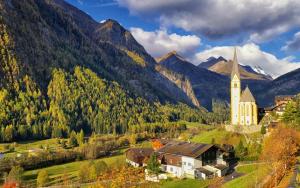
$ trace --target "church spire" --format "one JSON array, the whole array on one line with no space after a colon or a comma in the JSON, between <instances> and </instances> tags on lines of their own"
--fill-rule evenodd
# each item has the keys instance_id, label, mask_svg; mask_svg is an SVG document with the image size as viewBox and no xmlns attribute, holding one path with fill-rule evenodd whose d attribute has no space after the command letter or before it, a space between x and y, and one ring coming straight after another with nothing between
<instances>
[{"instance_id":1,"label":"church spire","mask_svg":"<svg viewBox=\"0 0 300 188\"><path fill-rule=\"evenodd\" d=\"M235 75L239 78L240 78L239 69L239 67L237 59L237 50L235 46L234 53L233 62L232 69L231 78L235 77L233 76Z\"/></svg>"}]
</instances>

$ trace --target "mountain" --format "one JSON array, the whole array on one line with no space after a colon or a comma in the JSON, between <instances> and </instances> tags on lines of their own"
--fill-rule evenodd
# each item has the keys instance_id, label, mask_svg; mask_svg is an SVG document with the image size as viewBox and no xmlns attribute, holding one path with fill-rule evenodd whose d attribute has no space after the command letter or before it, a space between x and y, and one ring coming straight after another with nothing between
<instances>
[{"instance_id":1,"label":"mountain","mask_svg":"<svg viewBox=\"0 0 300 188\"><path fill-rule=\"evenodd\" d=\"M230 59L229 61L224 58L221 55L219 58L211 57L206 61L204 62L199 64L198 66L224 75L229 76L231 75L232 63L232 62ZM239 65L239 68L241 76L242 79L255 80L272 80L272 77L269 75L265 74L263 70L259 67L256 67L252 68L251 66L245 65Z\"/></svg>"},{"instance_id":2,"label":"mountain","mask_svg":"<svg viewBox=\"0 0 300 188\"><path fill-rule=\"evenodd\" d=\"M186 77L185 76L170 70L161 65L157 65L155 69L167 78L172 82L178 86L189 98L195 107L200 107L200 104L195 94L191 84L190 80Z\"/></svg>"},{"instance_id":3,"label":"mountain","mask_svg":"<svg viewBox=\"0 0 300 188\"><path fill-rule=\"evenodd\" d=\"M229 92L228 88L229 84L229 78L220 74L211 71L204 68L198 67L189 62L182 57L177 52L173 51L160 58L157 59L158 64L175 73L182 75L190 81L193 90L197 98L201 105L206 107L210 109L211 107L211 103L212 99L218 99L229 100Z\"/></svg>"},{"instance_id":4,"label":"mountain","mask_svg":"<svg viewBox=\"0 0 300 188\"><path fill-rule=\"evenodd\" d=\"M275 96L280 95L294 95L300 93L300 69L297 69L281 76L270 82L264 87L260 89L256 92L257 97L260 102L261 106L268 106L273 104Z\"/></svg>"},{"instance_id":5,"label":"mountain","mask_svg":"<svg viewBox=\"0 0 300 188\"><path fill-rule=\"evenodd\" d=\"M156 62L134 38L131 33L114 20L108 20L103 23L99 23L93 20L90 16L74 7L62 0L0 0L0 10L1 24L5 25L14 45L13 49L16 54L20 75L30 75L44 94L45 93L52 74L53 69L58 68L62 69L68 72L72 72L76 66L88 68L95 72L98 76L107 80L116 81L124 88L130 91L132 95L136 95L141 96L151 101L170 102L184 102L192 105L191 99L175 84L159 73L155 68Z\"/></svg>"},{"instance_id":6,"label":"mountain","mask_svg":"<svg viewBox=\"0 0 300 188\"><path fill-rule=\"evenodd\" d=\"M221 56L217 58L213 57L208 58L207 61L203 62L198 65L198 67L205 68L207 69L212 66L219 62L223 61L227 62L227 60Z\"/></svg>"}]
</instances>

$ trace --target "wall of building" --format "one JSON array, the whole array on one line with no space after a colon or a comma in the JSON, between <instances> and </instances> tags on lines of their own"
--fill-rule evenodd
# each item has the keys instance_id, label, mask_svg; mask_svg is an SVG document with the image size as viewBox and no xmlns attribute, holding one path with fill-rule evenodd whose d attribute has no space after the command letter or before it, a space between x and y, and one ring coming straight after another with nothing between
<instances>
[{"instance_id":1,"label":"wall of building","mask_svg":"<svg viewBox=\"0 0 300 188\"><path fill-rule=\"evenodd\" d=\"M240 79L235 75L231 81L231 123L234 125L238 125L239 123L239 104L241 92L241 86Z\"/></svg>"},{"instance_id":2,"label":"wall of building","mask_svg":"<svg viewBox=\"0 0 300 188\"><path fill-rule=\"evenodd\" d=\"M183 176L183 172L181 167L169 165L166 165L166 172L167 172L175 176L176 177L181 177Z\"/></svg>"}]
</instances>

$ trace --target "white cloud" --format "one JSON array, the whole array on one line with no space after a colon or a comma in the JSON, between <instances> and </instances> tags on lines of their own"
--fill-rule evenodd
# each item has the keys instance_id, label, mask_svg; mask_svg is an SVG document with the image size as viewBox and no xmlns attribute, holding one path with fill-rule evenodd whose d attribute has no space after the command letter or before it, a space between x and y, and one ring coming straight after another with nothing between
<instances>
[{"instance_id":1,"label":"white cloud","mask_svg":"<svg viewBox=\"0 0 300 188\"><path fill-rule=\"evenodd\" d=\"M170 33L170 34L165 30L162 29L154 31L144 31L143 29L139 28L131 28L130 30L135 39L141 44L142 44L148 53L155 57L159 57L166 54L167 53L174 50L178 52L184 56L189 57L194 54L201 43L201 39L195 35L179 35L175 33Z\"/></svg>"},{"instance_id":2,"label":"white cloud","mask_svg":"<svg viewBox=\"0 0 300 188\"><path fill-rule=\"evenodd\" d=\"M300 51L300 32L297 32L294 36L292 40L291 41L287 41L285 46L282 47L282 50L287 51Z\"/></svg>"},{"instance_id":3,"label":"white cloud","mask_svg":"<svg viewBox=\"0 0 300 188\"><path fill-rule=\"evenodd\" d=\"M290 62L291 58L278 59L273 55L269 53L262 51L259 46L253 43L249 43L242 46L237 47L238 53L238 62L244 65L249 65L254 67L257 66L261 67L264 71L274 77L277 77L300 67L300 62L296 63L297 62ZM220 47L214 47L210 49L200 52L195 55L195 62L199 63L204 61L208 58L212 56L217 57L222 56L227 59L232 59L234 47L230 46L224 46Z\"/></svg>"},{"instance_id":4,"label":"white cloud","mask_svg":"<svg viewBox=\"0 0 300 188\"><path fill-rule=\"evenodd\" d=\"M300 8L300 0L213 0L131 0L117 0L120 5L128 8L132 14L137 14L143 16L158 16L162 26L176 26L185 30L203 34L203 35L214 38L231 35L238 35L242 33L249 35L251 41L258 42L264 41L289 30L299 25L300 23L300 16L299 12Z\"/></svg>"}]
</instances>

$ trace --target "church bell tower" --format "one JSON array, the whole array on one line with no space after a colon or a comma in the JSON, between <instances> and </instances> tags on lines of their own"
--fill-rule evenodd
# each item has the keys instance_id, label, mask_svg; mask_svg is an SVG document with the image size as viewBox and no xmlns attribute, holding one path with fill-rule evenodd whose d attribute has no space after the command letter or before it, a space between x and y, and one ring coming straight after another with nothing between
<instances>
[{"instance_id":1,"label":"church bell tower","mask_svg":"<svg viewBox=\"0 0 300 188\"><path fill-rule=\"evenodd\" d=\"M240 115L239 116L240 112L239 105L241 93L241 84L239 71L239 67L237 59L237 54L236 49L235 47L233 60L232 64L231 83L231 123L233 125L238 125L240 121L239 119Z\"/></svg>"}]
</instances>

